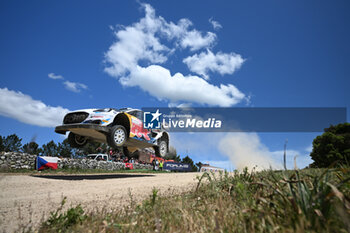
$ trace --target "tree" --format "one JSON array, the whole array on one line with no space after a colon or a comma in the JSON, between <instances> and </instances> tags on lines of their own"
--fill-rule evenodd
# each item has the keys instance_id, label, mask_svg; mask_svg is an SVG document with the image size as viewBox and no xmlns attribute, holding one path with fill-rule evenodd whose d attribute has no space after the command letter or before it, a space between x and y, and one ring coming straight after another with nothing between
<instances>
[{"instance_id":1,"label":"tree","mask_svg":"<svg viewBox=\"0 0 350 233\"><path fill-rule=\"evenodd\" d=\"M7 152L16 152L20 151L20 150L22 146L21 142L23 140L21 139L15 134L14 134L7 136L8 137L2 139L3 143L2 141L3 146L3 150Z\"/></svg>"},{"instance_id":2,"label":"tree","mask_svg":"<svg viewBox=\"0 0 350 233\"><path fill-rule=\"evenodd\" d=\"M0 135L0 151L4 151L3 137Z\"/></svg>"},{"instance_id":3,"label":"tree","mask_svg":"<svg viewBox=\"0 0 350 233\"><path fill-rule=\"evenodd\" d=\"M190 164L191 168L192 166L192 171L195 172L199 171L198 170L198 169L194 164L193 160L188 156L186 156L186 157L182 159L182 163Z\"/></svg>"},{"instance_id":4,"label":"tree","mask_svg":"<svg viewBox=\"0 0 350 233\"><path fill-rule=\"evenodd\" d=\"M44 156L56 156L60 155L58 153L58 147L56 143L52 140L48 143L43 145L42 147L42 151L41 155Z\"/></svg>"},{"instance_id":5,"label":"tree","mask_svg":"<svg viewBox=\"0 0 350 233\"><path fill-rule=\"evenodd\" d=\"M107 146L105 144L93 141L91 141L85 145L80 149L83 153L84 155L93 154L104 152L108 151L107 150ZM96 150L99 148L101 148L101 151Z\"/></svg>"},{"instance_id":6,"label":"tree","mask_svg":"<svg viewBox=\"0 0 350 233\"><path fill-rule=\"evenodd\" d=\"M350 165L350 123L342 123L344 124L339 124L335 126L331 126L325 129L325 132L321 135L316 137L313 142L313 149L310 155L314 162L311 166L316 167L328 167L336 161L338 165L345 164Z\"/></svg>"},{"instance_id":7,"label":"tree","mask_svg":"<svg viewBox=\"0 0 350 233\"><path fill-rule=\"evenodd\" d=\"M62 157L71 158L74 153L74 148L71 147L68 141L68 139L65 139L62 143L58 143L58 149L57 147L58 152L58 155Z\"/></svg>"},{"instance_id":8,"label":"tree","mask_svg":"<svg viewBox=\"0 0 350 233\"><path fill-rule=\"evenodd\" d=\"M199 171L203 165L203 163L201 162L199 162L195 164L198 168Z\"/></svg>"},{"instance_id":9,"label":"tree","mask_svg":"<svg viewBox=\"0 0 350 233\"><path fill-rule=\"evenodd\" d=\"M174 162L177 156L177 152L175 148L176 147L170 146L169 148L169 152L167 154L164 158L164 159L169 160L174 160Z\"/></svg>"},{"instance_id":10,"label":"tree","mask_svg":"<svg viewBox=\"0 0 350 233\"><path fill-rule=\"evenodd\" d=\"M32 141L33 142L27 143L24 145L23 144L22 151L25 153L36 155L39 155L41 153L41 149L40 149L38 144L36 142Z\"/></svg>"}]
</instances>

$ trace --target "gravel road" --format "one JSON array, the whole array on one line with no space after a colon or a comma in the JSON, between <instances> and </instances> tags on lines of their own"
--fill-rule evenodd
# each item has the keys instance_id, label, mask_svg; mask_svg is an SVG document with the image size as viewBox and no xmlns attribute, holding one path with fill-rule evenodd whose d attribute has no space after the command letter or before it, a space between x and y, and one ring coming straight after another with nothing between
<instances>
[{"instance_id":1,"label":"gravel road","mask_svg":"<svg viewBox=\"0 0 350 233\"><path fill-rule=\"evenodd\" d=\"M50 212L57 209L59 207L63 197L67 197L67 201L66 208L80 204L87 210L106 208L111 209L130 204L130 193L135 201L139 202L146 198L151 194L153 187L158 189L160 195L167 195L184 192L194 187L196 183L196 177L200 173L180 173L138 174L124 174L99 174L87 175L39 176L0 174L0 232L13 232L21 226L28 226L37 227L40 222L48 217Z\"/></svg>"}]
</instances>

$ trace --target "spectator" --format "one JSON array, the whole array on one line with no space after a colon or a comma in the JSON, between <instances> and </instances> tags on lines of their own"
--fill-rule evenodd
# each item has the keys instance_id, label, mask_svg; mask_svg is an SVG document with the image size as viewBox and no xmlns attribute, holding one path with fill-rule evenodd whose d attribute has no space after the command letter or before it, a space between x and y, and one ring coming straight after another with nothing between
<instances>
[{"instance_id":1,"label":"spectator","mask_svg":"<svg viewBox=\"0 0 350 233\"><path fill-rule=\"evenodd\" d=\"M152 164L153 166L153 170L156 170L156 159L153 159Z\"/></svg>"},{"instance_id":2,"label":"spectator","mask_svg":"<svg viewBox=\"0 0 350 233\"><path fill-rule=\"evenodd\" d=\"M154 169L158 171L159 169L159 162L156 158L156 169Z\"/></svg>"},{"instance_id":3,"label":"spectator","mask_svg":"<svg viewBox=\"0 0 350 233\"><path fill-rule=\"evenodd\" d=\"M122 162L127 163L128 161L128 157L125 157L124 161Z\"/></svg>"},{"instance_id":4,"label":"spectator","mask_svg":"<svg viewBox=\"0 0 350 233\"><path fill-rule=\"evenodd\" d=\"M161 160L159 164L159 167L162 172L163 169L163 161Z\"/></svg>"}]
</instances>

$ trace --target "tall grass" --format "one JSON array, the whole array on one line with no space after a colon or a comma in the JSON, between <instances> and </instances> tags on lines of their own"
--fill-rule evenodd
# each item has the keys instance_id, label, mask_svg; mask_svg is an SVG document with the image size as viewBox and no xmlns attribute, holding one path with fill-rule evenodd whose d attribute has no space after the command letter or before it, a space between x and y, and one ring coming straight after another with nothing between
<instances>
[{"instance_id":1,"label":"tall grass","mask_svg":"<svg viewBox=\"0 0 350 233\"><path fill-rule=\"evenodd\" d=\"M81 213L81 218L74 217L80 221L75 221L67 227L62 227L62 217L68 214L52 214L50 219L42 224L40 232L74 231L81 232L212 232L350 232L350 201L349 197L350 189L349 181L350 177L350 169L345 167L331 170L310 169L298 171L268 171L258 172L245 170L241 172L213 174L205 173L198 178L198 185L194 190L183 195L159 197L157 190L153 190L150 198L137 205L131 200L131 204L122 209L117 209L111 212Z\"/></svg>"}]
</instances>

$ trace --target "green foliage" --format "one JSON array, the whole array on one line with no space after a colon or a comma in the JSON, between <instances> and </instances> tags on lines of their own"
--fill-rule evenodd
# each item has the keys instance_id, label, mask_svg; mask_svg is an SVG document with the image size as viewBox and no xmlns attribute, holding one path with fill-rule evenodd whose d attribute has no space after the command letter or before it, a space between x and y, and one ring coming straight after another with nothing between
<instances>
[{"instance_id":1,"label":"green foliage","mask_svg":"<svg viewBox=\"0 0 350 233\"><path fill-rule=\"evenodd\" d=\"M151 202L152 206L154 206L156 202L157 198L158 190L155 188L153 188L152 191Z\"/></svg>"},{"instance_id":2,"label":"green foliage","mask_svg":"<svg viewBox=\"0 0 350 233\"><path fill-rule=\"evenodd\" d=\"M193 160L188 156L187 156L183 158L181 162L183 163L190 164L191 167L193 172L197 172L198 170L198 169L194 164Z\"/></svg>"},{"instance_id":3,"label":"green foliage","mask_svg":"<svg viewBox=\"0 0 350 233\"><path fill-rule=\"evenodd\" d=\"M41 155L44 156L59 156L59 153L57 144L52 140L46 144L42 145L42 150Z\"/></svg>"},{"instance_id":4,"label":"green foliage","mask_svg":"<svg viewBox=\"0 0 350 233\"><path fill-rule=\"evenodd\" d=\"M203 163L201 162L199 162L195 164L198 168L198 171L200 171L200 170L203 165Z\"/></svg>"},{"instance_id":5,"label":"green foliage","mask_svg":"<svg viewBox=\"0 0 350 233\"><path fill-rule=\"evenodd\" d=\"M3 139L4 140L2 136L0 134L0 151L4 151L4 147L5 148L3 143Z\"/></svg>"},{"instance_id":6,"label":"green foliage","mask_svg":"<svg viewBox=\"0 0 350 233\"><path fill-rule=\"evenodd\" d=\"M79 149L77 153L83 155L94 154L103 152L107 151L107 146L106 144L93 141L91 141L89 142L81 148ZM97 149L100 148L99 150Z\"/></svg>"},{"instance_id":7,"label":"green foliage","mask_svg":"<svg viewBox=\"0 0 350 233\"><path fill-rule=\"evenodd\" d=\"M21 142L22 140L15 134L13 134L8 136L5 138L4 136L2 139L2 150L8 152L19 152L22 146Z\"/></svg>"},{"instance_id":8,"label":"green foliage","mask_svg":"<svg viewBox=\"0 0 350 233\"><path fill-rule=\"evenodd\" d=\"M26 143L24 146L23 144L22 151L25 153L36 155L39 155L41 153L41 149L40 149L38 144L35 142L29 142L31 143Z\"/></svg>"},{"instance_id":9,"label":"green foliage","mask_svg":"<svg viewBox=\"0 0 350 233\"><path fill-rule=\"evenodd\" d=\"M167 160L172 160L176 161L177 153L176 148L172 146L169 147L169 153L168 151L167 155L163 158Z\"/></svg>"},{"instance_id":10,"label":"green foliage","mask_svg":"<svg viewBox=\"0 0 350 233\"><path fill-rule=\"evenodd\" d=\"M316 137L313 142L313 149L310 155L315 162L311 165L314 167L327 167L333 164L337 163L337 165L344 164L350 164L350 123L345 123L330 127L324 130L326 131L321 135Z\"/></svg>"},{"instance_id":11,"label":"green foliage","mask_svg":"<svg viewBox=\"0 0 350 233\"><path fill-rule=\"evenodd\" d=\"M62 143L58 143L58 148L57 146L58 154L59 156L68 158L72 157L73 153L74 155L74 150L70 145L68 141L68 139L65 139Z\"/></svg>"},{"instance_id":12,"label":"green foliage","mask_svg":"<svg viewBox=\"0 0 350 233\"><path fill-rule=\"evenodd\" d=\"M77 207L69 208L66 212L62 211L63 207L66 202L66 198L65 196L63 200L62 200L60 208L58 208L55 212L51 212L51 214L48 220L42 224L42 226L39 232L70 232L66 230L71 226L82 223L86 218L87 217L84 213L84 211L81 206L82 205L75 206Z\"/></svg>"}]
</instances>

